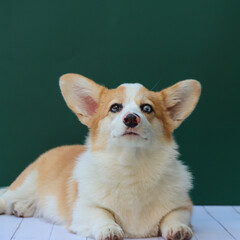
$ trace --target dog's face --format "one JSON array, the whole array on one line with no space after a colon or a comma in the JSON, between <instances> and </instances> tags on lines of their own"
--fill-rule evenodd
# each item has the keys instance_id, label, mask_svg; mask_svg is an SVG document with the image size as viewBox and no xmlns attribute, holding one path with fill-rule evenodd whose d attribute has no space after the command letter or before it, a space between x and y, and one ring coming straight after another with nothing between
<instances>
[{"instance_id":1,"label":"dog's face","mask_svg":"<svg viewBox=\"0 0 240 240\"><path fill-rule=\"evenodd\" d=\"M90 133L92 149L97 150L112 146L133 147L139 147L143 148L158 142L171 142L171 134L194 109L199 99L201 88L199 82L192 80L181 81L173 86L158 92L153 92L148 90L140 84L124 84L115 89L108 89L99 85L92 81L80 75L74 74L65 74L60 79L60 86L65 100L70 109L76 114L81 122L89 127Z\"/></svg>"}]
</instances>

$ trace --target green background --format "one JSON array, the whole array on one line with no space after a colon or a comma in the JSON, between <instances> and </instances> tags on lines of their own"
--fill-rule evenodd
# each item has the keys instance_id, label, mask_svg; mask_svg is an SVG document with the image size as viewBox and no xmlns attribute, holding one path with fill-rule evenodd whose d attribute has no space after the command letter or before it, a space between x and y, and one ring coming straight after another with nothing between
<instances>
[{"instance_id":1,"label":"green background","mask_svg":"<svg viewBox=\"0 0 240 240\"><path fill-rule=\"evenodd\" d=\"M1 29L0 46L0 104L1 108L0 115L0 186L9 185L21 171L41 153L56 146L66 144L83 143L87 130L67 107L60 93L58 82L60 75L70 72L82 74L110 88L115 87L124 82L140 82L150 89L159 81L154 90L158 91L181 80L191 78L199 80L203 86L200 102L193 113L174 134L177 141L180 146L181 158L190 168L194 176L194 190L190 193L195 204L240 204L239 177L240 164L239 127L239 94L240 13L240 1L220 0L193 1L129 0L68 1L64 0L48 1L1 1L0 14Z\"/></svg>"}]
</instances>

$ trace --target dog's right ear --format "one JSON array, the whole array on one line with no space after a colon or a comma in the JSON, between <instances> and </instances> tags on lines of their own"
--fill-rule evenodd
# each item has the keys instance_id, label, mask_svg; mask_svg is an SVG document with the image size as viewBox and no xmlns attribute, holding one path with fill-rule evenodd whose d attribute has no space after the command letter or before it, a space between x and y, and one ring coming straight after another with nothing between
<instances>
[{"instance_id":1,"label":"dog's right ear","mask_svg":"<svg viewBox=\"0 0 240 240\"><path fill-rule=\"evenodd\" d=\"M85 77L78 74L66 74L60 77L60 86L62 94L68 106L77 116L82 123L90 127L92 120L93 116L97 109L100 94L105 88L97 84L93 81Z\"/></svg>"}]
</instances>

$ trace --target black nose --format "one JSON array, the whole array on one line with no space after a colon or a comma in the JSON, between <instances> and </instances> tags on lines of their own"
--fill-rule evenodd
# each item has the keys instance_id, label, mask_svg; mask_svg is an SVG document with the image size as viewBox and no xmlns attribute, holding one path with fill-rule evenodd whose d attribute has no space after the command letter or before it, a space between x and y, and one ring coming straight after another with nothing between
<instances>
[{"instance_id":1,"label":"black nose","mask_svg":"<svg viewBox=\"0 0 240 240\"><path fill-rule=\"evenodd\" d=\"M129 114L125 116L123 120L124 124L128 127L133 128L137 126L140 121L140 117L136 114Z\"/></svg>"}]
</instances>

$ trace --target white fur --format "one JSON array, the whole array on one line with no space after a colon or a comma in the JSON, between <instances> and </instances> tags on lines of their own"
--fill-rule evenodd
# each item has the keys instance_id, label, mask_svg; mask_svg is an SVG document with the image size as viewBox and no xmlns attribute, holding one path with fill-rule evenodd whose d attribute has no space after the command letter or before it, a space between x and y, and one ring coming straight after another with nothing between
<instances>
[{"instance_id":1,"label":"white fur","mask_svg":"<svg viewBox=\"0 0 240 240\"><path fill-rule=\"evenodd\" d=\"M37 215L45 218L45 219L49 219L48 220L58 224L63 224L64 222L64 220L59 216L58 212L59 212L57 208L58 204L56 197L53 195L46 195L41 203L41 208L37 214L39 214Z\"/></svg>"},{"instance_id":2,"label":"white fur","mask_svg":"<svg viewBox=\"0 0 240 240\"><path fill-rule=\"evenodd\" d=\"M35 171L31 171L24 181L23 184L13 191L12 190L8 190L1 196L0 201L2 202L2 206L4 202L4 207L1 207L1 212L5 212L6 214L10 214L14 213L15 215L22 216L33 216L36 210L36 186L37 172Z\"/></svg>"},{"instance_id":3,"label":"white fur","mask_svg":"<svg viewBox=\"0 0 240 240\"><path fill-rule=\"evenodd\" d=\"M133 102L140 89L144 86L143 85L138 83L126 83L121 85L121 86L125 87L126 97L126 102Z\"/></svg>"},{"instance_id":4,"label":"white fur","mask_svg":"<svg viewBox=\"0 0 240 240\"><path fill-rule=\"evenodd\" d=\"M107 209L114 213L117 222L123 229L126 237L139 237L156 236L157 227L161 218L173 209L186 205L187 193L191 187L191 178L185 167L180 162L175 159L177 153L173 146L168 148L166 146L152 152L151 150L141 149L131 152L122 149L106 152L92 153L88 151L80 157L75 170L75 177L79 183L79 204L76 208L75 212L78 216L78 221L90 226L90 222L85 221L89 218L90 212L83 210L89 207ZM104 222L100 218L98 222ZM79 212L83 214L77 214Z\"/></svg>"},{"instance_id":5,"label":"white fur","mask_svg":"<svg viewBox=\"0 0 240 240\"><path fill-rule=\"evenodd\" d=\"M178 232L179 233L181 238L179 239L189 239L192 237L193 233L190 227L189 228L191 213L188 211L183 210L185 209L179 209L178 211L174 211L169 214L168 215L164 220L161 227L162 236L166 239L174 239L174 235Z\"/></svg>"},{"instance_id":6,"label":"white fur","mask_svg":"<svg viewBox=\"0 0 240 240\"><path fill-rule=\"evenodd\" d=\"M141 85L124 85L127 89L127 97L122 111L112 120L107 118L101 122L100 132L110 135L110 141L108 141L106 149L92 153L90 140L88 140L88 150L80 156L74 172L74 177L78 183L78 190L79 198L76 204L73 216L73 223L70 229L84 236L91 236L98 237L97 233L104 236L108 236L104 233L105 226L114 224L113 231L120 231L116 229L115 222L122 228L125 237L144 237L157 236L159 229L159 223L162 217L174 209L185 206L188 198L188 192L191 187L191 176L184 165L176 159L178 155L177 146L174 141L171 144L164 141L160 142L156 137L162 134L162 127L158 122L152 127L141 112L140 108L135 104L134 99L139 90ZM135 138L130 141L122 135L126 128L122 121L124 114L133 112L136 113L141 117L141 122L137 130L144 137L134 136L129 136ZM110 217L109 212L113 214Z\"/></svg>"}]
</instances>

